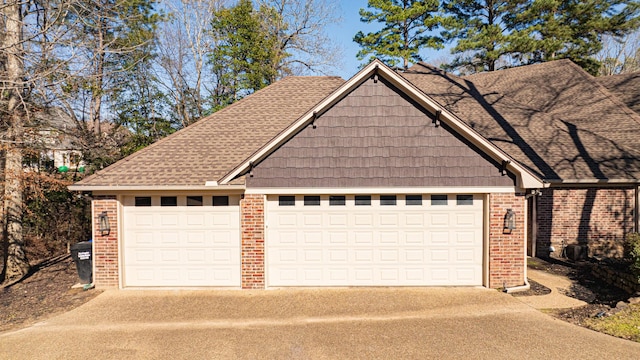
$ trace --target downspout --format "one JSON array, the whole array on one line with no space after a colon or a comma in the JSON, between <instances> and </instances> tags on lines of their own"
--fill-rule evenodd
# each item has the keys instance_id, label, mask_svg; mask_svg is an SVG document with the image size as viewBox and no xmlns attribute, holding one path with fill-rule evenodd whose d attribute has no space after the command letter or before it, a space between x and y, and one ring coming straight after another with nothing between
<instances>
[{"instance_id":1,"label":"downspout","mask_svg":"<svg viewBox=\"0 0 640 360\"><path fill-rule=\"evenodd\" d=\"M525 291L530 289L530 285L528 281L527 270L527 246L526 241L528 233L526 223L523 230L524 232L523 236L524 238L523 254L524 264L524 285L517 286L511 287L505 287L504 292L509 294L514 292ZM540 190L535 189L530 192L532 193L526 195L525 198L526 199L540 195ZM525 205L524 208L524 219L528 219L527 208L529 207Z\"/></svg>"}]
</instances>

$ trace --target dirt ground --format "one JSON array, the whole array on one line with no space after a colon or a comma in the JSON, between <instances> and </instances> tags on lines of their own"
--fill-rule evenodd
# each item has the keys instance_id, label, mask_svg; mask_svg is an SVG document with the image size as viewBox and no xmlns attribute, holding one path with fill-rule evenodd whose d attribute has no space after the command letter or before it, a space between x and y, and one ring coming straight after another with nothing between
<instances>
[{"instance_id":1,"label":"dirt ground","mask_svg":"<svg viewBox=\"0 0 640 360\"><path fill-rule=\"evenodd\" d=\"M79 282L76 267L70 256L66 254L42 262L33 267L31 275L14 285L6 287L0 287L0 332L22 328L56 315L70 310L88 301L98 295L100 291L93 289L85 291L81 288L71 289L73 285Z\"/></svg>"},{"instance_id":2,"label":"dirt ground","mask_svg":"<svg viewBox=\"0 0 640 360\"><path fill-rule=\"evenodd\" d=\"M552 273L566 276L574 282L571 288L565 291L565 295L587 302L585 306L577 308L550 311L549 314L565 321L584 327L584 321L589 318L609 316L627 307L630 295L622 290L604 283L593 276L588 262L581 262L573 263L555 259L542 260L537 258L529 260L529 267ZM529 291L512 294L516 296L538 296L548 294L551 290L541 285L530 281L532 286Z\"/></svg>"}]
</instances>

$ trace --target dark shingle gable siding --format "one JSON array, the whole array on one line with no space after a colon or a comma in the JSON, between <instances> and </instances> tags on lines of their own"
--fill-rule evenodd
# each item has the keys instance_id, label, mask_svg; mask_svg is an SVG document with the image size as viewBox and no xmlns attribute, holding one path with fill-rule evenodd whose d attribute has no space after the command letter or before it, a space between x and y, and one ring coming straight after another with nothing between
<instances>
[{"instance_id":1,"label":"dark shingle gable siding","mask_svg":"<svg viewBox=\"0 0 640 360\"><path fill-rule=\"evenodd\" d=\"M497 166L444 126L434 127L431 117L381 79L376 83L372 80L368 80L315 121L317 128L307 127L253 169L253 177L247 177L247 187L309 187L418 186L422 187L439 186L514 186L514 180L508 176L501 176Z\"/></svg>"}]
</instances>

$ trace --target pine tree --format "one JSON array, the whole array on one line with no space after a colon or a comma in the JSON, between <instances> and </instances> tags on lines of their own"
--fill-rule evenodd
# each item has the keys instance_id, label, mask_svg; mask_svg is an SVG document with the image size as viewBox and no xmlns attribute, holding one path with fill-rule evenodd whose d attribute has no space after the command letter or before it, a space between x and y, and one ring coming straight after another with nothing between
<instances>
[{"instance_id":1,"label":"pine tree","mask_svg":"<svg viewBox=\"0 0 640 360\"><path fill-rule=\"evenodd\" d=\"M268 85L276 80L277 73L275 64L279 61L282 55L275 52L277 39L267 31L267 25L273 16L277 16L270 8L264 7L255 10L251 0L240 0L236 6L217 11L212 22L212 29L214 36L218 41L210 56L209 60L217 77L217 89L213 99L215 110L223 107L247 95Z\"/></svg>"},{"instance_id":2,"label":"pine tree","mask_svg":"<svg viewBox=\"0 0 640 360\"><path fill-rule=\"evenodd\" d=\"M512 54L510 43L516 34L511 34L511 18L516 7L521 0L512 1L488 0L475 1L471 0L450 0L443 3L443 8L446 15L444 22L444 36L448 41L455 40L455 45L451 50L456 56L453 61L446 67L467 73L498 70L501 66L500 61L505 61L505 56Z\"/></svg>"},{"instance_id":3,"label":"pine tree","mask_svg":"<svg viewBox=\"0 0 640 360\"><path fill-rule=\"evenodd\" d=\"M444 1L444 35L447 40L457 41L451 52L457 55L448 68L464 72L492 71L497 69L565 58L569 58L593 74L597 73L600 65L595 56L602 48L602 35L622 36L638 28L640 5L636 0L567 0L526 0L504 1L487 0L481 1L459 0Z\"/></svg>"},{"instance_id":4,"label":"pine tree","mask_svg":"<svg viewBox=\"0 0 640 360\"><path fill-rule=\"evenodd\" d=\"M534 0L524 6L518 6L513 16L513 31L519 33L518 39L512 43L512 50L529 55L527 59L529 63L547 61L565 58L570 59L592 74L597 74L601 65L596 56L603 47L602 39L603 35L621 36L637 29L639 25L640 4L634 0L571 0L567 1L551 0Z\"/></svg>"},{"instance_id":5,"label":"pine tree","mask_svg":"<svg viewBox=\"0 0 640 360\"><path fill-rule=\"evenodd\" d=\"M358 60L363 60L369 55L373 55L391 66L396 66L400 63L406 70L411 62L421 61L420 50L427 47L436 49L443 48L443 39L428 32L439 26L440 18L436 15L439 4L438 0L423 0L419 1L407 0L369 0L367 8L371 10L360 9L361 22L370 23L376 22L383 24L382 30L366 34L361 31L356 34L353 40L363 48L357 54Z\"/></svg>"}]
</instances>

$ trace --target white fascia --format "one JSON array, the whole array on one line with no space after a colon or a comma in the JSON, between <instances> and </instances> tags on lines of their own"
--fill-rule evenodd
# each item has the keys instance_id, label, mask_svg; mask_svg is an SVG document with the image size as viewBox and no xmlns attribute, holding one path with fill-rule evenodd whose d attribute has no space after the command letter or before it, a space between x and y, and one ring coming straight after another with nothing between
<instances>
[{"instance_id":1,"label":"white fascia","mask_svg":"<svg viewBox=\"0 0 640 360\"><path fill-rule=\"evenodd\" d=\"M67 187L70 191L87 192L91 192L95 194L110 194L129 193L152 192L178 192L201 191L213 191L217 192L226 191L243 191L246 187L243 185L228 185L213 187L214 186L198 185L181 186L175 185L140 186L130 186L82 185L71 185Z\"/></svg>"}]
</instances>

